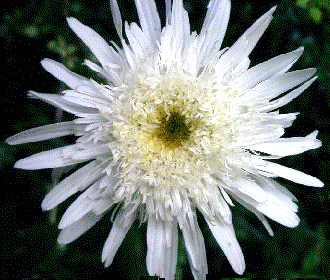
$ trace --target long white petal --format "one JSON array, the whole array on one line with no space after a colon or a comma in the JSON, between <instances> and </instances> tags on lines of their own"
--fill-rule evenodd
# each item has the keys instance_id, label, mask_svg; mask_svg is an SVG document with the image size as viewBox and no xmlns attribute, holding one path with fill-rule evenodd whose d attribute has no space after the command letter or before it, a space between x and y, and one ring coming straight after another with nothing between
<instances>
[{"instance_id":1,"label":"long white petal","mask_svg":"<svg viewBox=\"0 0 330 280\"><path fill-rule=\"evenodd\" d=\"M55 94L48 94L38 93L33 91L29 91L30 96L36 97L50 104L60 108L70 113L74 114L78 116L81 114L87 114L98 113L98 110L91 108L83 107L76 104L68 101L63 98L63 96Z\"/></svg>"},{"instance_id":2,"label":"long white petal","mask_svg":"<svg viewBox=\"0 0 330 280\"><path fill-rule=\"evenodd\" d=\"M63 99L69 102L80 105L86 107L94 108L98 108L103 105L106 106L110 104L111 103L96 97L90 96L81 92L73 91L74 90L70 90L68 91L63 91L65 92L65 96L64 94Z\"/></svg>"},{"instance_id":3,"label":"long white petal","mask_svg":"<svg viewBox=\"0 0 330 280\"><path fill-rule=\"evenodd\" d=\"M309 135L304 137L281 138L271 142L267 142L255 144L249 147L253 150L255 150L273 155L286 156L299 154L309 150L318 148L322 146L321 141L316 139L317 131L315 131Z\"/></svg>"},{"instance_id":4,"label":"long white petal","mask_svg":"<svg viewBox=\"0 0 330 280\"><path fill-rule=\"evenodd\" d=\"M108 67L106 70L102 67L97 64L85 59L84 62L84 64L92 70L99 73L102 76L108 81L109 85L118 86L121 84L122 84L122 79L121 74L114 71L112 67Z\"/></svg>"},{"instance_id":5,"label":"long white petal","mask_svg":"<svg viewBox=\"0 0 330 280\"><path fill-rule=\"evenodd\" d=\"M74 154L79 151L76 145L68 145L68 146L57 148L52 150L46 151L41 152L20 160L15 163L14 167L27 170L32 170L50 168L62 167L66 166L71 165L85 161L86 160L73 160L70 156Z\"/></svg>"},{"instance_id":6,"label":"long white petal","mask_svg":"<svg viewBox=\"0 0 330 280\"><path fill-rule=\"evenodd\" d=\"M227 27L229 19L230 13L230 9L231 5L229 0L225 0L219 1L215 0L211 0L209 3L207 13L201 30L200 35L205 34L205 43L202 48L202 52L199 55L202 62L208 58L210 51L214 48L219 50L223 40ZM207 63L204 64L207 65Z\"/></svg>"},{"instance_id":7,"label":"long white petal","mask_svg":"<svg viewBox=\"0 0 330 280\"><path fill-rule=\"evenodd\" d=\"M233 189L236 190L242 194L247 196L258 202L263 202L267 198L266 194L260 186L255 182L254 181L247 178L239 178L239 177L232 180L233 184Z\"/></svg>"},{"instance_id":8,"label":"long white petal","mask_svg":"<svg viewBox=\"0 0 330 280\"><path fill-rule=\"evenodd\" d=\"M269 196L267 201L263 202L256 206L256 209L271 219L285 226L290 227L295 227L299 224L300 220L297 214L288 207L285 203L278 199L274 196Z\"/></svg>"},{"instance_id":9,"label":"long white petal","mask_svg":"<svg viewBox=\"0 0 330 280\"><path fill-rule=\"evenodd\" d=\"M291 67L298 59L302 54L304 49L305 48L301 47L296 50L285 54L282 54L257 65L251 68L246 71L232 82L235 83L241 88L248 89L254 86L260 82L267 79L272 76L276 74L284 69Z\"/></svg>"},{"instance_id":10,"label":"long white petal","mask_svg":"<svg viewBox=\"0 0 330 280\"><path fill-rule=\"evenodd\" d=\"M101 177L103 169L99 165L97 161L92 161L76 171L74 173L67 177L59 183L47 194L42 202L41 206L44 211L52 209L72 195L79 191L83 190L89 186L96 180Z\"/></svg>"},{"instance_id":11,"label":"long white petal","mask_svg":"<svg viewBox=\"0 0 330 280\"><path fill-rule=\"evenodd\" d=\"M172 6L171 1L173 0L165 0L166 17L166 25L170 24L171 20L171 8Z\"/></svg>"},{"instance_id":12,"label":"long white petal","mask_svg":"<svg viewBox=\"0 0 330 280\"><path fill-rule=\"evenodd\" d=\"M87 80L86 78L75 73L66 68L63 64L47 58L46 58L41 61L41 64L46 71L50 73L59 80L63 82L68 86L73 89Z\"/></svg>"},{"instance_id":13,"label":"long white petal","mask_svg":"<svg viewBox=\"0 0 330 280\"><path fill-rule=\"evenodd\" d=\"M118 59L118 55L113 48L109 46L107 42L97 33L94 30L78 21L77 19L71 17L66 19L70 27L76 34L86 45L91 50L103 67L107 67L108 64L118 64L119 60Z\"/></svg>"},{"instance_id":14,"label":"long white petal","mask_svg":"<svg viewBox=\"0 0 330 280\"><path fill-rule=\"evenodd\" d=\"M129 42L129 44L131 48L134 53L136 59L141 59L136 62L138 65L142 59L146 59L145 58L150 52L150 44L149 40L145 37L145 35L135 22L130 24L129 26L127 22L125 22L125 32Z\"/></svg>"},{"instance_id":15,"label":"long white petal","mask_svg":"<svg viewBox=\"0 0 330 280\"><path fill-rule=\"evenodd\" d=\"M155 275L169 280L174 279L175 269L176 271L177 256L178 236L177 221L169 222L165 222L161 220L158 220L151 216L148 219L147 238L147 242L148 248L146 262L148 271L151 276Z\"/></svg>"},{"instance_id":16,"label":"long white petal","mask_svg":"<svg viewBox=\"0 0 330 280\"><path fill-rule=\"evenodd\" d=\"M256 207L256 202L252 200L243 199L242 197L233 193L231 193L234 199L245 207L250 211L253 212L262 223L265 227L269 234L273 237L274 233L264 215L254 207Z\"/></svg>"},{"instance_id":17,"label":"long white petal","mask_svg":"<svg viewBox=\"0 0 330 280\"><path fill-rule=\"evenodd\" d=\"M94 213L90 212L89 212L80 219L69 226L61 230L60 234L59 235L57 241L60 244L67 244L77 239L78 238L92 227L101 219L102 215L95 215Z\"/></svg>"},{"instance_id":18,"label":"long white petal","mask_svg":"<svg viewBox=\"0 0 330 280\"><path fill-rule=\"evenodd\" d=\"M178 49L182 49L184 46L189 34L190 34L190 26L188 14L186 10L184 9L183 5L182 0L174 0L173 2L171 20L171 37L174 38Z\"/></svg>"},{"instance_id":19,"label":"long white petal","mask_svg":"<svg viewBox=\"0 0 330 280\"><path fill-rule=\"evenodd\" d=\"M131 227L134 221L135 217L135 212L131 212L122 210L120 210L116 218L112 227L109 235L104 245L102 253L102 262L104 262L105 267L106 267L110 266L117 251L128 231Z\"/></svg>"},{"instance_id":20,"label":"long white petal","mask_svg":"<svg viewBox=\"0 0 330 280\"><path fill-rule=\"evenodd\" d=\"M316 69L310 68L311 69L306 69L289 72L273 77L260 83L250 90L246 92L244 96L250 96L253 98L259 97L266 98L267 100L275 98L281 94L297 86L311 78L316 72Z\"/></svg>"},{"instance_id":21,"label":"long white petal","mask_svg":"<svg viewBox=\"0 0 330 280\"><path fill-rule=\"evenodd\" d=\"M318 179L310 175L304 173L300 171L290 168L271 162L266 161L255 157L250 158L252 159L254 165L258 170L270 173L300 184L316 187L323 187L325 184Z\"/></svg>"},{"instance_id":22,"label":"long white petal","mask_svg":"<svg viewBox=\"0 0 330 280\"><path fill-rule=\"evenodd\" d=\"M248 57L251 52L254 48L258 41L265 31L273 17L272 15L277 7L273 7L266 13L262 16L248 29L246 31L220 58L216 67L216 73L219 77L223 77L224 74L230 69L235 68L238 63L242 61L246 57Z\"/></svg>"},{"instance_id":23,"label":"long white petal","mask_svg":"<svg viewBox=\"0 0 330 280\"><path fill-rule=\"evenodd\" d=\"M183 235L188 256L191 262L192 271L196 270L196 273L200 275L206 275L208 271L207 266L206 254L204 240L202 233L198 225L196 216L194 215L192 220L193 224L189 225L188 222L186 223L179 221L181 230Z\"/></svg>"},{"instance_id":24,"label":"long white petal","mask_svg":"<svg viewBox=\"0 0 330 280\"><path fill-rule=\"evenodd\" d=\"M223 251L235 272L241 275L245 272L245 262L243 254L235 235L234 229L232 225L223 224L218 222L209 222L207 218L205 218L211 231L217 242Z\"/></svg>"},{"instance_id":25,"label":"long white petal","mask_svg":"<svg viewBox=\"0 0 330 280\"><path fill-rule=\"evenodd\" d=\"M286 188L281 185L274 180L261 176L255 175L251 175L254 181L263 189L267 196L267 198L262 202L258 203L250 202L250 205L255 208L257 212L254 211L259 218L258 212L264 214L273 220L284 225L288 227L296 227L299 223L299 218L296 213L298 211L298 207L295 201L297 201L293 194L289 192ZM267 223L265 226L267 227Z\"/></svg>"},{"instance_id":26,"label":"long white petal","mask_svg":"<svg viewBox=\"0 0 330 280\"><path fill-rule=\"evenodd\" d=\"M90 198L92 196L97 196L98 192L98 188L100 183L100 179L94 183L81 194L80 195L68 208L63 215L58 226L60 230L69 226L83 217L83 216L91 211L94 203L95 203L94 199Z\"/></svg>"},{"instance_id":27,"label":"long white petal","mask_svg":"<svg viewBox=\"0 0 330 280\"><path fill-rule=\"evenodd\" d=\"M270 105L265 106L260 109L262 111L268 112L275 109L279 108L287 104L297 97L311 85L311 84L319 77L315 76L297 88L293 90L287 94L282 97L278 98L273 101L268 104Z\"/></svg>"},{"instance_id":28,"label":"long white petal","mask_svg":"<svg viewBox=\"0 0 330 280\"><path fill-rule=\"evenodd\" d=\"M123 36L122 31L122 20L121 15L118 4L116 0L110 0L110 5L113 21L117 32L120 38L124 37Z\"/></svg>"},{"instance_id":29,"label":"long white petal","mask_svg":"<svg viewBox=\"0 0 330 280\"><path fill-rule=\"evenodd\" d=\"M142 30L148 37L150 41L151 46L156 46L156 43L159 39L161 31L161 25L159 15L154 0L135 0L135 2Z\"/></svg>"},{"instance_id":30,"label":"long white petal","mask_svg":"<svg viewBox=\"0 0 330 280\"><path fill-rule=\"evenodd\" d=\"M80 162L82 161L86 161L97 157L101 155L107 154L110 155L111 151L111 149L107 146L109 145L96 146L97 145L77 151L71 156L72 159Z\"/></svg>"},{"instance_id":31,"label":"long white petal","mask_svg":"<svg viewBox=\"0 0 330 280\"><path fill-rule=\"evenodd\" d=\"M61 137L68 135L75 134L80 134L83 129L84 125L78 124L71 122L63 122L61 123L57 123L38 127L23 131L10 137L5 140L8 144L13 145L41 141Z\"/></svg>"}]
</instances>

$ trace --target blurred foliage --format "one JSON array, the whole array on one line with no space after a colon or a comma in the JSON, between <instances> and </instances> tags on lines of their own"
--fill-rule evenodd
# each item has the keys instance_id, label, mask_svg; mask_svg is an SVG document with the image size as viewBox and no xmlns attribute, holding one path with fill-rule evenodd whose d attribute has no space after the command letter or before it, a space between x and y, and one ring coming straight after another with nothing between
<instances>
[{"instance_id":1,"label":"blurred foliage","mask_svg":"<svg viewBox=\"0 0 330 280\"><path fill-rule=\"evenodd\" d=\"M282 180L281 182L299 198L299 215L302 223L293 230L269 221L276 235L271 238L253 215L238 204L233 208L233 219L238 239L245 255L247 266L245 277L294 278L330 278L329 261L329 199L329 151L330 59L330 0L290 0L261 2L256 0L243 3L233 0L231 17L223 46L230 46L256 19L276 4L277 9L272 22L251 56L252 66L279 54L291 51L302 45L306 48L304 54L292 69L316 67L319 78L305 93L283 108L282 112L300 112L299 118L287 132L288 136L303 136L317 128L320 132L319 138L324 142L322 148L293 157L281 159L280 163L293 167L320 178L327 185L322 190L301 186ZM41 213L40 203L45 194L64 174L58 170L33 171L13 170L13 163L20 158L44 150L66 145L75 140L71 137L64 138L17 146L9 146L2 141L0 147L0 163L6 199L1 209L3 220L2 264L2 278L84 279L102 276L120 275L124 279L136 279L147 274L145 263L146 249L146 226L136 223L129 232L118 252L111 267L104 270L101 260L102 246L111 227L110 214L87 233L72 244L60 248L56 243L58 231L56 225L67 207L76 197L71 198L50 213ZM3 138L29 128L72 119L72 116L34 99L27 99L26 92L31 89L42 92L61 92L65 87L40 67L39 61L45 57L53 58L78 73L97 79L83 64L84 59L96 60L89 51L67 26L65 17L74 16L95 30L108 41L119 43L111 17L108 0L95 1L91 0L30 0L23 2L9 2L0 23L0 38L2 42L5 69L3 97L6 120ZM200 225L205 238L210 275L222 277L237 277L213 237L203 219L199 216ZM190 14L192 30L199 30L206 12L207 0L185 0L185 7ZM181 234L176 275L177 279L191 279L191 273ZM125 21L138 21L133 1L118 0ZM155 0L164 24L164 0ZM313 162L313 166L305 163Z\"/></svg>"},{"instance_id":2,"label":"blurred foliage","mask_svg":"<svg viewBox=\"0 0 330 280\"><path fill-rule=\"evenodd\" d=\"M323 14L322 10L324 9L328 12L330 12L330 1L328 0L297 0L296 4L298 6L308 10L309 11L309 15L314 21L319 23L320 22L322 21Z\"/></svg>"}]
</instances>

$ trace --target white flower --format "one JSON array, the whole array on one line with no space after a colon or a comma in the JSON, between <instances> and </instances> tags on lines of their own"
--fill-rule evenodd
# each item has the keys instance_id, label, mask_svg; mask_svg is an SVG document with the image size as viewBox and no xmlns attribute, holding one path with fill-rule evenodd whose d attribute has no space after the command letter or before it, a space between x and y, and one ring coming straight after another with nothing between
<instances>
[{"instance_id":1,"label":"white flower","mask_svg":"<svg viewBox=\"0 0 330 280\"><path fill-rule=\"evenodd\" d=\"M322 146L315 131L304 137L283 138L284 131L295 120L297 113L280 114L278 109L302 93L316 79L314 68L287 72L303 53L303 48L276 57L249 69L249 55L272 19L275 7L258 19L231 47L220 50L229 18L230 0L211 0L200 34L191 33L188 17L181 0L166 0L166 26L162 28L154 0L135 0L141 25L124 23L124 28L127 39L124 38L122 21L116 0L110 0L112 15L122 46L107 43L94 31L73 18L68 18L68 24L77 35L93 52L101 65L86 60L85 64L104 78L108 84L102 84L71 72L59 63L45 58L41 63L44 68L70 88L60 95L29 92L34 96L77 116L74 121L53 124L24 131L7 139L8 144L18 144L43 140L73 134L78 137L75 144L39 153L18 161L15 167L29 170L69 166L84 162L88 163L63 180L50 191L42 203L43 210L51 210L76 192L83 192L65 212L59 224L61 231L57 242L66 244L78 238L117 205L119 209L103 249L102 260L107 267L111 264L118 248L137 216L147 223L147 268L150 274L173 280L177 261L178 226L182 232L194 279L206 279L207 265L204 240L196 218L196 209L202 213L211 231L236 273L243 274L245 267L243 254L235 236L229 205L233 205L231 197L256 214L271 235L273 234L265 216L288 227L296 227L299 222L295 197L272 178L281 177L306 186L322 187L323 183L314 177L268 160L301 153Z\"/></svg>"}]
</instances>

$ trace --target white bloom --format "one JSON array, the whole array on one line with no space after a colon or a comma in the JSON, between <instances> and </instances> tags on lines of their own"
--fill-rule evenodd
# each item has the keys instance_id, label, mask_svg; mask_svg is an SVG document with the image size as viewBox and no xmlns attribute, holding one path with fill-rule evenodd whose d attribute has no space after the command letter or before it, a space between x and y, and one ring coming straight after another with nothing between
<instances>
[{"instance_id":1,"label":"white bloom","mask_svg":"<svg viewBox=\"0 0 330 280\"><path fill-rule=\"evenodd\" d=\"M299 222L295 197L272 178L281 177L306 186L322 187L323 183L316 178L296 170L279 165L268 160L301 153L322 146L315 131L304 137L283 138L284 129L291 126L298 113L280 114L278 109L302 93L316 79L314 68L287 72L303 53L303 48L276 57L249 69L249 55L271 21L275 7L258 19L236 42L232 47L220 50L229 18L230 0L211 0L200 34L191 33L188 17L181 0L166 0L166 26L162 28L154 0L135 0L140 23L123 24L116 0L110 0L115 26L123 47L105 42L97 33L74 18L68 18L68 24L77 35L90 49L101 65L86 60L85 64L97 72L107 81L106 85L73 73L57 62L45 58L41 63L44 68L70 88L59 95L30 92L30 94L77 116L74 121L53 124L24 131L7 139L8 144L18 144L43 140L73 134L78 137L75 144L39 153L18 161L14 167L25 169L57 168L84 162L89 162L55 186L42 201L42 210L51 210L76 192L83 192L66 211L59 224L61 231L57 242L64 244L72 242L99 221L104 214L119 204L119 210L103 249L102 260L107 267L111 264L118 248L139 213L141 220L147 222L147 268L150 274L173 280L177 261L178 226L182 233L195 279L206 279L207 263L203 237L196 218L196 208L202 213L214 236L236 273L241 274L245 271L244 257L235 236L230 208L233 198L257 215L272 236L272 231L264 215L288 227L296 227ZM123 26L127 38L123 34Z\"/></svg>"}]
</instances>

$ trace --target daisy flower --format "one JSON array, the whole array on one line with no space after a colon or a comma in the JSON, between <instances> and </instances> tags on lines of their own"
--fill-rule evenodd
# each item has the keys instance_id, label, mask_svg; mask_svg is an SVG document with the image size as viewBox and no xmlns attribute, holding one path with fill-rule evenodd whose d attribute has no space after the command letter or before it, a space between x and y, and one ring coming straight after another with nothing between
<instances>
[{"instance_id":1,"label":"daisy flower","mask_svg":"<svg viewBox=\"0 0 330 280\"><path fill-rule=\"evenodd\" d=\"M276 7L271 9L261 17L229 48L221 48L229 18L230 0L210 0L206 16L200 33L191 32L188 15L181 0L166 0L166 24L162 28L154 0L135 0L140 24L123 22L116 0L110 0L111 12L121 45L106 42L100 35L74 18L67 18L68 25L95 55L99 64L86 60L84 64L102 77L101 82L75 74L58 62L45 58L41 63L44 69L69 87L60 94L49 94L30 91L31 95L75 115L75 120L38 127L17 134L7 139L8 144L22 144L75 134L77 139L74 144L39 153L17 161L14 167L29 170L73 166L80 163L87 163L60 182L47 194L42 203L42 210L51 210L74 194L81 193L66 211L60 221L58 243L65 244L72 242L93 226L109 211L113 211L113 224L103 247L102 260L107 268L110 264L135 219L147 223L147 250L146 263L149 274L173 280L176 271L179 229L182 234L194 279L205 279L208 270L204 239L196 218L196 210L203 215L214 237L236 273L243 274L245 267L243 254L234 232L230 207L234 205L233 201L240 203L256 215L272 236L272 231L266 217L288 227L298 226L296 198L273 178L280 177L306 186L323 187L322 181L300 171L277 164L272 160L298 154L322 146L315 131L304 137L283 137L286 128L292 125L298 113L280 114L279 109L299 95L315 81L315 68L288 72L291 67L303 53L303 48L281 55L250 68L249 55L269 24Z\"/></svg>"}]
</instances>

